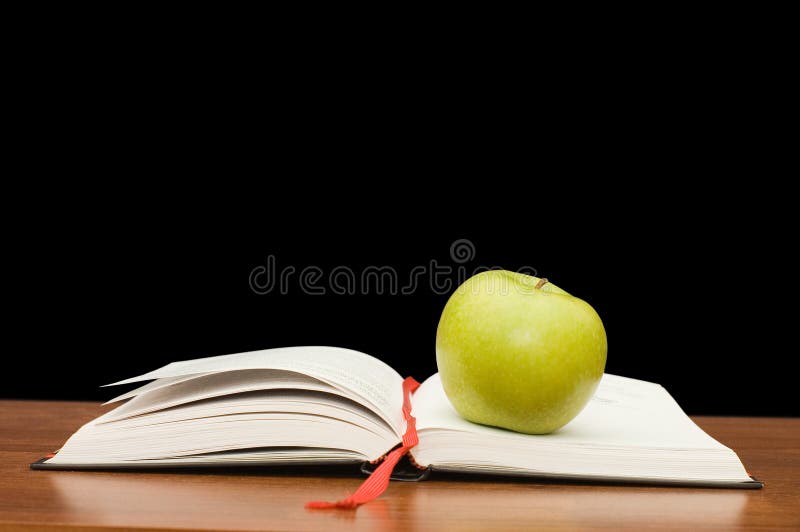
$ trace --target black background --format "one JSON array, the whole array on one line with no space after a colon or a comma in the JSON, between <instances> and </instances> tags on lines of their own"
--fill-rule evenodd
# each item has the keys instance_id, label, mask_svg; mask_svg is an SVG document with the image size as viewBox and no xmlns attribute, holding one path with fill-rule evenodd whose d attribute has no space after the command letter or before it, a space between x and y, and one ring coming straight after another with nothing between
<instances>
[{"instance_id":1,"label":"black background","mask_svg":"<svg viewBox=\"0 0 800 532\"><path fill-rule=\"evenodd\" d=\"M416 66L355 61L349 68L323 50L310 50L304 62L277 54L285 67L201 52L172 57L155 50L147 58L137 45L103 53L95 42L86 43L86 53L60 56L60 48L50 48L42 61L25 61L48 80L21 76L25 117L14 126L14 144L25 179L9 180L4 200L7 289L22 296L8 305L7 331L22 341L6 346L2 397L101 400L118 393L98 386L156 368L170 361L279 346L321 344L349 347L380 357L402 373L422 379L435 371L435 328L446 299L423 286L410 295L304 295L293 282L290 294L256 295L249 287L249 274L273 255L279 268L392 267L405 279L413 267L435 260L451 266L450 245L459 238L473 242L476 256L464 266L528 267L594 306L604 321L609 339L607 371L662 383L691 414L798 415L792 359L796 357L793 265L786 252L796 246L792 197L771 178L787 175L778 155L794 149L765 119L783 113L762 57L730 51L705 57L692 47L681 59L668 41L667 50L643 49L625 41L611 56L590 47L534 67L484 56L480 73L471 54L447 72L435 64L421 72Z\"/></svg>"}]
</instances>

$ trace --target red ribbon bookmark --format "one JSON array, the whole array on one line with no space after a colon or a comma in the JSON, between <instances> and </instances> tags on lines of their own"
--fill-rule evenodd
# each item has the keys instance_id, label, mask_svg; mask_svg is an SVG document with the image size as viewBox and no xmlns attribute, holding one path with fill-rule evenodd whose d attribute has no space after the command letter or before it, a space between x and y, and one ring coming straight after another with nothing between
<instances>
[{"instance_id":1,"label":"red ribbon bookmark","mask_svg":"<svg viewBox=\"0 0 800 532\"><path fill-rule=\"evenodd\" d=\"M306 503L305 507L315 509L340 508L353 509L380 496L388 486L391 475L396 465L405 454L418 443L418 436L416 430L416 419L411 414L411 395L421 384L411 377L407 377L403 382L403 395L404 393L402 412L407 424L407 428L402 440L402 445L389 452L383 461L370 475L353 494L344 499L335 502L315 501Z\"/></svg>"}]
</instances>

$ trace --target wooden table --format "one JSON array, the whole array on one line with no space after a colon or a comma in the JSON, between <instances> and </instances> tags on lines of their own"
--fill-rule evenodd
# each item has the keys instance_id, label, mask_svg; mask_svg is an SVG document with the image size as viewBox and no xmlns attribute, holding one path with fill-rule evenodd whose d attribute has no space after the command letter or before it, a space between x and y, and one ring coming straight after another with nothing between
<instances>
[{"instance_id":1,"label":"wooden table","mask_svg":"<svg viewBox=\"0 0 800 532\"><path fill-rule=\"evenodd\" d=\"M150 529L301 530L527 529L690 529L800 529L800 419L697 417L696 422L716 438L736 450L750 472L766 483L762 490L608 486L522 481L485 481L460 478L434 479L418 483L394 482L380 499L354 510L306 510L303 505L308 499L336 499L351 492L363 479L339 474L293 474L268 470L241 474L219 473L151 473L31 471L28 464L60 446L74 430L103 411L98 404L73 402L0 401L0 529L53 530L146 528Z\"/></svg>"}]
</instances>

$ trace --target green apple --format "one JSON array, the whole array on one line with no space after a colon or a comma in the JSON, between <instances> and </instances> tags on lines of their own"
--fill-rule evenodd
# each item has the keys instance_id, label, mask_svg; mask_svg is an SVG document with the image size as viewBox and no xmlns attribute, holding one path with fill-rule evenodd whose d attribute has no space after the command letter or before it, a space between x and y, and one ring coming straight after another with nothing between
<instances>
[{"instance_id":1,"label":"green apple","mask_svg":"<svg viewBox=\"0 0 800 532\"><path fill-rule=\"evenodd\" d=\"M469 421L531 434L549 433L565 425L582 410L593 394L604 372L607 353L607 337L600 317L589 304L543 279L511 271L491 270L476 275L466 280L452 295L445 306L438 327L436 341L437 363L444 391L457 412Z\"/></svg>"}]
</instances>

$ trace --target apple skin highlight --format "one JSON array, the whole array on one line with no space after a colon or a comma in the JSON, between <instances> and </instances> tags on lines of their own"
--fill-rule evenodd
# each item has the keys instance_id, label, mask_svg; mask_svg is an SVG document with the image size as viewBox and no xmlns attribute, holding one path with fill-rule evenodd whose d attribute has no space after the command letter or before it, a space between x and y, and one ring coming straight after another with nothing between
<instances>
[{"instance_id":1,"label":"apple skin highlight","mask_svg":"<svg viewBox=\"0 0 800 532\"><path fill-rule=\"evenodd\" d=\"M607 354L607 337L600 317L589 304L540 278L503 270L493 270L478 274L466 280L452 295L445 306L437 329L436 355L443 388L455 410L464 418L473 422L530 434L548 434L565 425L582 410L594 393L603 375Z\"/></svg>"}]
</instances>

